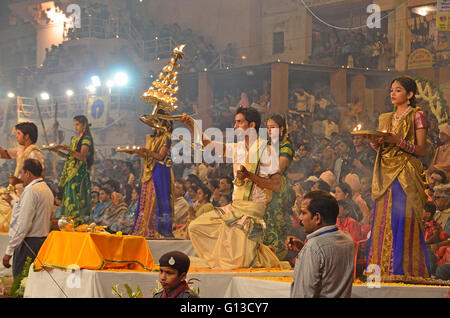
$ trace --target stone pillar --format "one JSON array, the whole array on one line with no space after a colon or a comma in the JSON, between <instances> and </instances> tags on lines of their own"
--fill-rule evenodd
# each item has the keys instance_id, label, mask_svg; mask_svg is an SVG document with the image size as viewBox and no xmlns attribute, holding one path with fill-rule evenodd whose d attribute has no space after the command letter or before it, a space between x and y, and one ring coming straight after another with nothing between
<instances>
[{"instance_id":1,"label":"stone pillar","mask_svg":"<svg viewBox=\"0 0 450 318\"><path fill-rule=\"evenodd\" d=\"M341 108L346 106L347 102L347 70L343 69L342 69L330 74L330 89L331 93L335 99L338 107Z\"/></svg>"},{"instance_id":2,"label":"stone pillar","mask_svg":"<svg viewBox=\"0 0 450 318\"><path fill-rule=\"evenodd\" d=\"M395 6L395 69L398 71L403 71L407 70L408 57L411 51L411 34L408 23L408 20L411 16L408 6L404 5L404 0L394 0Z\"/></svg>"},{"instance_id":3,"label":"stone pillar","mask_svg":"<svg viewBox=\"0 0 450 318\"><path fill-rule=\"evenodd\" d=\"M339 126L342 127L342 123L345 115L347 112L347 70L341 69L335 72L330 74L330 91L335 100L341 114Z\"/></svg>"},{"instance_id":4,"label":"stone pillar","mask_svg":"<svg viewBox=\"0 0 450 318\"><path fill-rule=\"evenodd\" d=\"M289 64L285 63L274 63L271 67L271 83L270 104L269 114L273 114L277 113L286 114L288 111L288 106L289 72Z\"/></svg>"},{"instance_id":5,"label":"stone pillar","mask_svg":"<svg viewBox=\"0 0 450 318\"><path fill-rule=\"evenodd\" d=\"M352 76L350 80L350 93L351 101L352 103L355 98L359 98L360 101L363 105L365 108L365 99L366 81L366 77L361 74L357 74L359 75Z\"/></svg>"},{"instance_id":6,"label":"stone pillar","mask_svg":"<svg viewBox=\"0 0 450 318\"><path fill-rule=\"evenodd\" d=\"M299 49L296 53L300 62L307 62L309 57L312 52L312 18L310 14L308 14L305 7L301 6L299 10L298 17L296 20L297 25L296 26L297 30L299 30L299 34L304 35L300 37Z\"/></svg>"},{"instance_id":7,"label":"stone pillar","mask_svg":"<svg viewBox=\"0 0 450 318\"><path fill-rule=\"evenodd\" d=\"M214 100L214 95L213 91L214 83L213 74L210 72L199 72L198 77L198 111L200 115L203 122L203 129L209 128L212 124L212 119L208 111L209 106L213 104Z\"/></svg>"}]
</instances>

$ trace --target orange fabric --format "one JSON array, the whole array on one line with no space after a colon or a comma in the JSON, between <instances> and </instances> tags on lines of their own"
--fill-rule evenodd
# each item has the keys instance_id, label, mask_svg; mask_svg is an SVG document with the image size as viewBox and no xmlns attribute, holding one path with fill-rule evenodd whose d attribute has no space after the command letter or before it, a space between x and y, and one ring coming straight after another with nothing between
<instances>
[{"instance_id":1,"label":"orange fabric","mask_svg":"<svg viewBox=\"0 0 450 318\"><path fill-rule=\"evenodd\" d=\"M43 244L35 260L34 271L44 270L42 266L60 269L74 268L70 265L76 264L82 269L98 270L113 269L126 269L138 271L149 271L153 269L154 265L154 261L145 238L140 236L118 235L94 233L68 232L56 231L52 231Z\"/></svg>"}]
</instances>

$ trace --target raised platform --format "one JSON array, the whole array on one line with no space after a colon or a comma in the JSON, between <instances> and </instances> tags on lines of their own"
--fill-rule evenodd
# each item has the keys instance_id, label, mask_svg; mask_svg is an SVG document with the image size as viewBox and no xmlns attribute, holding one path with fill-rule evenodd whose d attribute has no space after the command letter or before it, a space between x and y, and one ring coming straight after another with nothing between
<instances>
[{"instance_id":1,"label":"raised platform","mask_svg":"<svg viewBox=\"0 0 450 318\"><path fill-rule=\"evenodd\" d=\"M74 273L56 269L49 269L49 272L35 272L31 269L29 274L24 297L41 298L107 298L116 297L112 292L112 286L119 284L123 292L125 283L135 290L138 284L146 297L152 297L152 292L158 287L158 271L146 272L138 272L127 270L106 270L102 271L88 270L82 270ZM257 269L242 269L230 271L217 271L199 268L191 268L187 279L193 279L194 285L200 292L200 297L209 298L288 298L290 294L290 287L293 277L293 270ZM382 284L377 288L372 288L359 284L353 284L352 298L441 298L448 297L450 286L434 286L391 284ZM190 241L182 240L152 240L147 242L156 264L163 253L174 250L182 251L190 256L196 256ZM8 241L8 236L0 233L0 247L3 253ZM0 274L4 274L6 269L0 264Z\"/></svg>"},{"instance_id":2,"label":"raised platform","mask_svg":"<svg viewBox=\"0 0 450 318\"><path fill-rule=\"evenodd\" d=\"M121 290L125 291L124 284L128 284L134 291L138 284L146 297L152 297L152 291L157 288L159 272L151 272L113 271L101 271L83 270L73 273L56 269L52 269L48 272L35 272L30 269L25 291L24 297L41 298L63 298L67 297L72 298L108 298L115 297L112 293L112 286L118 284L121 286ZM278 271L267 269L262 269L226 271L219 271L205 270L201 272L196 272L194 268L188 275L187 279L195 279L193 286L199 289L201 297L210 298L223 298L233 278L237 276L275 276L292 277L294 271L290 270L282 270Z\"/></svg>"},{"instance_id":3,"label":"raised platform","mask_svg":"<svg viewBox=\"0 0 450 318\"><path fill-rule=\"evenodd\" d=\"M290 289L292 278L287 278L281 279L269 277L262 279L248 277L233 277L225 293L224 298L286 298L290 296ZM450 291L450 286L436 286L414 285L409 285L382 283L377 287L371 287L359 284L353 284L351 298L447 298Z\"/></svg>"},{"instance_id":4,"label":"raised platform","mask_svg":"<svg viewBox=\"0 0 450 318\"><path fill-rule=\"evenodd\" d=\"M30 271L25 292L25 297L42 298L106 298L117 297L112 292L112 286L119 284L122 291L125 291L124 284L128 284L135 291L138 284L146 297L152 297L152 291L157 288L158 272L105 271L82 270L77 273L73 273L52 269L50 273ZM200 290L200 297L207 298L289 298L293 271L289 270L258 269L227 271L202 271L196 272L194 268L188 275L188 279L195 279L194 286ZM373 288L363 285L354 284L352 290L352 298L446 298L450 290L450 286L434 286L391 284L382 284L377 288Z\"/></svg>"}]
</instances>

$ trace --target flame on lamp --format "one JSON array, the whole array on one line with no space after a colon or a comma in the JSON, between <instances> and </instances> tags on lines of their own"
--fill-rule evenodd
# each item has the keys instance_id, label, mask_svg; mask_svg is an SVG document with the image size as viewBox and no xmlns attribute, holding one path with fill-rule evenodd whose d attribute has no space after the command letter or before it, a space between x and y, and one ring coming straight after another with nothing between
<instances>
[{"instance_id":1,"label":"flame on lamp","mask_svg":"<svg viewBox=\"0 0 450 318\"><path fill-rule=\"evenodd\" d=\"M359 124L354 128L354 131L360 131L362 126L363 125Z\"/></svg>"}]
</instances>

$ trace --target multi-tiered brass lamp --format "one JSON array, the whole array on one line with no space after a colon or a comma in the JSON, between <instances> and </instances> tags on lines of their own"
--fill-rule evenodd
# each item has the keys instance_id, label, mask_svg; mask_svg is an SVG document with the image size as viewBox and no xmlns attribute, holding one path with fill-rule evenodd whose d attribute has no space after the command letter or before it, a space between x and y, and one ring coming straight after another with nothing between
<instances>
[{"instance_id":1,"label":"multi-tiered brass lamp","mask_svg":"<svg viewBox=\"0 0 450 318\"><path fill-rule=\"evenodd\" d=\"M165 132L168 128L163 125L163 120L177 120L181 118L181 115L170 116L169 114L177 109L177 104L178 100L176 96L179 88L177 78L179 74L175 70L181 66L176 62L184 57L183 49L187 45L183 44L174 48L173 52L173 56L168 63L162 70L158 77L141 97L146 102L154 106L152 113L141 116L140 120L144 123L154 128L163 129Z\"/></svg>"}]
</instances>

